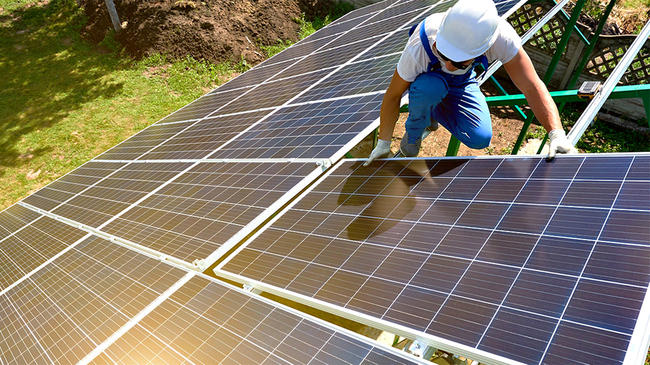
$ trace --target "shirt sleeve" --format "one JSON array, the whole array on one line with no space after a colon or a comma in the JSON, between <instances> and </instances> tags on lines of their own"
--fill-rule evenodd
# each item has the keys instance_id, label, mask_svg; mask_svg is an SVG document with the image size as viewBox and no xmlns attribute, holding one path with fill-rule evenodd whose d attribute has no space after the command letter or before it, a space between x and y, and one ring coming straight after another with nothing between
<instances>
[{"instance_id":1,"label":"shirt sleeve","mask_svg":"<svg viewBox=\"0 0 650 365\"><path fill-rule=\"evenodd\" d=\"M514 58L517 54L522 45L521 39L512 26L504 19L502 19L499 26L499 34L493 46L488 51L486 54L490 62L498 60L505 64Z\"/></svg>"},{"instance_id":2,"label":"shirt sleeve","mask_svg":"<svg viewBox=\"0 0 650 365\"><path fill-rule=\"evenodd\" d=\"M402 53L397 65L397 72L402 79L408 82L413 82L416 78L421 72L418 72L414 55L411 49L410 50L408 46Z\"/></svg>"}]
</instances>

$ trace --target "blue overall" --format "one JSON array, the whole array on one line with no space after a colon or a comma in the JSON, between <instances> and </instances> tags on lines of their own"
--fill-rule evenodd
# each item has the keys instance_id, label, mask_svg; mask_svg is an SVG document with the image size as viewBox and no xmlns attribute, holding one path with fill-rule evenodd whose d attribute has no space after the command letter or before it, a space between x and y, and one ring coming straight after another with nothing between
<instances>
[{"instance_id":1,"label":"blue overall","mask_svg":"<svg viewBox=\"0 0 650 365\"><path fill-rule=\"evenodd\" d=\"M469 71L462 75L454 75L444 72L438 59L432 52L423 21L420 28L420 38L423 46L430 60L427 72L419 75L410 85L409 92L409 115L405 125L409 144L416 143L421 136L426 127L430 125L431 118L441 124L463 143L471 148L478 149L486 148L489 144L492 136L491 118L485 98L480 89L476 80L476 66L480 64L487 70L487 58L483 55L477 58Z\"/></svg>"}]
</instances>

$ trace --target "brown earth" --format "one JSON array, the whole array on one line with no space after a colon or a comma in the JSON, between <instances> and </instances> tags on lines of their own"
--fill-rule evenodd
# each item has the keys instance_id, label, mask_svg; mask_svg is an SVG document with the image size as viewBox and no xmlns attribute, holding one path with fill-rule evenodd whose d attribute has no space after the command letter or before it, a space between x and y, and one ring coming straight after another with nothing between
<instances>
[{"instance_id":1,"label":"brown earth","mask_svg":"<svg viewBox=\"0 0 650 365\"><path fill-rule=\"evenodd\" d=\"M131 56L138 58L155 53L160 53L176 58L182 58L187 55L216 63L224 61L238 62L243 59L250 64L258 63L265 58L259 45L267 46L277 44L278 40L286 40L297 41L301 14L305 13L305 18L324 17L334 5L330 0L171 0L153 1L131 0L114 0L123 28L116 38ZM88 22L83 31L86 38L96 43L101 42L112 27L104 0L81 0Z\"/></svg>"}]
</instances>

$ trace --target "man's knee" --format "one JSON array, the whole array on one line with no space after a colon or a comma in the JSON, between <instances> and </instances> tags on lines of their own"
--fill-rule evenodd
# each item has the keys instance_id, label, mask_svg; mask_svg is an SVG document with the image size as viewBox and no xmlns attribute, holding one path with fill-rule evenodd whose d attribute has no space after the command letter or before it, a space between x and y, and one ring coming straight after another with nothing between
<instances>
[{"instance_id":1,"label":"man's knee","mask_svg":"<svg viewBox=\"0 0 650 365\"><path fill-rule=\"evenodd\" d=\"M492 136L492 131L490 130L478 129L473 131L471 135L465 132L460 132L463 138L459 138L464 144L473 149L482 149L487 148L490 144Z\"/></svg>"}]
</instances>

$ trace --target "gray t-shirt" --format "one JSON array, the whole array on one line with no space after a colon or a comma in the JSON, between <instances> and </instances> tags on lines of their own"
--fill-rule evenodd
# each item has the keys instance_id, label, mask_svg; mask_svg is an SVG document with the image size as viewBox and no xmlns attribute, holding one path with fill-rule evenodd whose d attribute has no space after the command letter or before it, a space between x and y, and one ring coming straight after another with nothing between
<instances>
[{"instance_id":1,"label":"gray t-shirt","mask_svg":"<svg viewBox=\"0 0 650 365\"><path fill-rule=\"evenodd\" d=\"M422 45L419 34L421 25L418 25L408 41L402 54L397 66L397 72L402 79L408 82L413 82L418 75L426 72L430 61L428 56ZM506 63L516 56L522 44L521 39L509 23L505 19L501 18L497 29L498 35L493 45L487 50L485 54L490 63L496 60ZM437 36L437 32L444 18L445 13L431 15L425 19L426 32L431 46L433 46Z\"/></svg>"}]
</instances>

